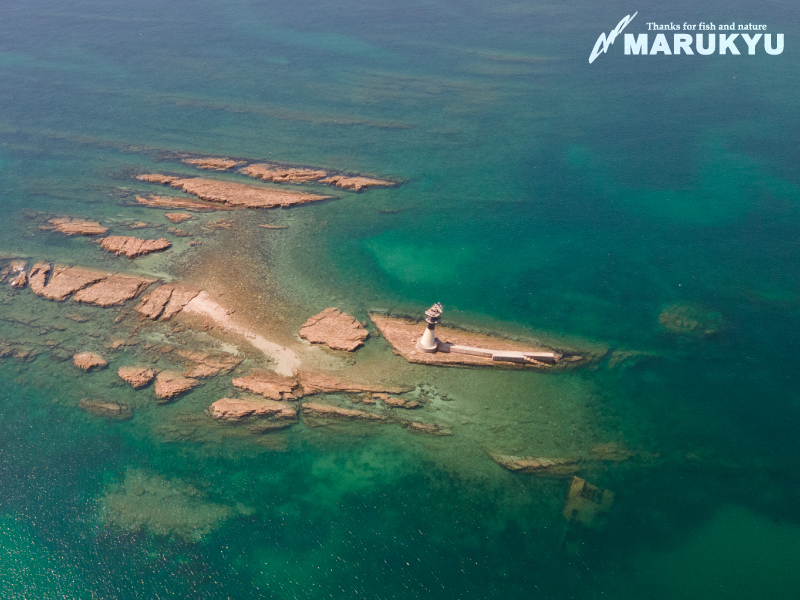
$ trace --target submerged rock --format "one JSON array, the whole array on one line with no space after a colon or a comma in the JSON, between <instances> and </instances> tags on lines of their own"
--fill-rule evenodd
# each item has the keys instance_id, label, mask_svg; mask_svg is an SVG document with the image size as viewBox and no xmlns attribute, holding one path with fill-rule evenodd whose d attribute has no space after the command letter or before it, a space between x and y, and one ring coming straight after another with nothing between
<instances>
[{"instance_id":1,"label":"submerged rock","mask_svg":"<svg viewBox=\"0 0 800 600\"><path fill-rule=\"evenodd\" d=\"M103 249L116 255L122 255L128 258L135 258L156 252L162 251L171 247L171 242L163 238L146 240L130 236L110 236L99 240Z\"/></svg>"},{"instance_id":2,"label":"submerged rock","mask_svg":"<svg viewBox=\"0 0 800 600\"><path fill-rule=\"evenodd\" d=\"M322 403L311 402L302 404L303 411L304 415L321 418L328 418L348 420L387 421L387 418L381 415L364 411L344 408Z\"/></svg>"},{"instance_id":3,"label":"submerged rock","mask_svg":"<svg viewBox=\"0 0 800 600\"><path fill-rule=\"evenodd\" d=\"M409 400L397 397L388 397L383 399L384 402L388 407L393 408L414 409L420 407L421 403L415 400Z\"/></svg>"},{"instance_id":4,"label":"submerged rock","mask_svg":"<svg viewBox=\"0 0 800 600\"><path fill-rule=\"evenodd\" d=\"M250 417L273 417L284 420L294 420L297 415L296 410L285 403L268 400L261 400L255 401L231 398L222 398L211 405L208 410L209 415L215 419L230 422L238 422Z\"/></svg>"},{"instance_id":5,"label":"submerged rock","mask_svg":"<svg viewBox=\"0 0 800 600\"><path fill-rule=\"evenodd\" d=\"M182 209L197 212L209 212L221 210L231 210L223 206L204 202L188 198L182 198L174 196L162 196L152 195L148 197L137 196L136 201L140 204L153 208L159 208Z\"/></svg>"},{"instance_id":6,"label":"submerged rock","mask_svg":"<svg viewBox=\"0 0 800 600\"><path fill-rule=\"evenodd\" d=\"M414 388L409 387L378 385L359 383L341 380L331 376L322 374L311 374L301 373L299 377L305 395L310 395L320 393L335 393L339 392L350 393L359 393L364 392L398 394L405 393L410 391Z\"/></svg>"},{"instance_id":7,"label":"submerged rock","mask_svg":"<svg viewBox=\"0 0 800 600\"><path fill-rule=\"evenodd\" d=\"M241 162L226 158L215 158L210 157L206 158L194 158L184 159L183 162L204 170L212 170L223 171L228 170L242 163Z\"/></svg>"},{"instance_id":8,"label":"submerged rock","mask_svg":"<svg viewBox=\"0 0 800 600\"><path fill-rule=\"evenodd\" d=\"M324 344L335 350L353 351L363 345L363 341L369 336L368 332L354 317L342 312L337 308L331 307L308 319L301 328L299 333L300 337L306 339L312 343Z\"/></svg>"},{"instance_id":9,"label":"submerged rock","mask_svg":"<svg viewBox=\"0 0 800 600\"><path fill-rule=\"evenodd\" d=\"M193 218L191 214L184 212L178 212L176 213L165 213L165 217L172 222L177 224L191 219Z\"/></svg>"},{"instance_id":10,"label":"submerged rock","mask_svg":"<svg viewBox=\"0 0 800 600\"><path fill-rule=\"evenodd\" d=\"M579 471L581 467L581 458L559 458L525 457L490 453L491 458L499 465L511 471L525 473L531 473L561 477L571 475Z\"/></svg>"},{"instance_id":11,"label":"submerged rock","mask_svg":"<svg viewBox=\"0 0 800 600\"><path fill-rule=\"evenodd\" d=\"M234 387L252 392L273 400L287 400L294 399L302 395L298 389L298 382L294 377L283 376L271 371L254 372L247 376L233 379L232 383Z\"/></svg>"},{"instance_id":12,"label":"submerged rock","mask_svg":"<svg viewBox=\"0 0 800 600\"><path fill-rule=\"evenodd\" d=\"M391 187L397 185L393 181L357 176L334 175L320 180L321 183L325 183L339 187L343 189L352 190L358 192L365 188L376 187Z\"/></svg>"},{"instance_id":13,"label":"submerged rock","mask_svg":"<svg viewBox=\"0 0 800 600\"><path fill-rule=\"evenodd\" d=\"M722 316L718 313L705 310L697 306L677 304L673 304L665 308L660 314L658 320L661 326L674 333L693 336L708 336L716 334L722 329L723 323Z\"/></svg>"},{"instance_id":14,"label":"submerged rock","mask_svg":"<svg viewBox=\"0 0 800 600\"><path fill-rule=\"evenodd\" d=\"M154 320L159 318L163 321L168 321L182 310L184 306L200 293L200 290L179 285L165 284L160 286L152 292L143 298L139 305L134 308L143 318Z\"/></svg>"},{"instance_id":15,"label":"submerged rock","mask_svg":"<svg viewBox=\"0 0 800 600\"><path fill-rule=\"evenodd\" d=\"M172 371L162 371L156 376L155 393L159 403L165 403L182 394L189 391L198 385L197 380L184 377L179 373Z\"/></svg>"},{"instance_id":16,"label":"submerged rock","mask_svg":"<svg viewBox=\"0 0 800 600\"><path fill-rule=\"evenodd\" d=\"M141 388L147 385L152 381L156 374L155 370L149 368L132 366L130 367L120 367L117 372L119 376L135 389Z\"/></svg>"},{"instance_id":17,"label":"submerged rock","mask_svg":"<svg viewBox=\"0 0 800 600\"><path fill-rule=\"evenodd\" d=\"M136 297L145 289L156 280L152 279L126 275L113 275L77 292L73 299L79 302L105 307L120 305Z\"/></svg>"},{"instance_id":18,"label":"submerged rock","mask_svg":"<svg viewBox=\"0 0 800 600\"><path fill-rule=\"evenodd\" d=\"M301 168L281 167L277 165L265 163L250 164L239 172L255 178L278 183L302 183L319 180L327 175L326 171L308 168Z\"/></svg>"},{"instance_id":19,"label":"submerged rock","mask_svg":"<svg viewBox=\"0 0 800 600\"><path fill-rule=\"evenodd\" d=\"M168 185L207 201L224 204L231 207L252 208L262 208L285 207L328 199L331 196L326 196L301 192L254 186L240 183L201 178L179 178L154 174L138 175L139 180Z\"/></svg>"},{"instance_id":20,"label":"submerged rock","mask_svg":"<svg viewBox=\"0 0 800 600\"><path fill-rule=\"evenodd\" d=\"M88 371L94 369L101 369L106 367L108 363L103 358L97 354L92 352L81 352L73 356L73 361L74 365L84 371Z\"/></svg>"},{"instance_id":21,"label":"submerged rock","mask_svg":"<svg viewBox=\"0 0 800 600\"><path fill-rule=\"evenodd\" d=\"M400 424L405 427L410 431L414 433L441 436L448 436L452 435L452 431L448 428L438 424L413 421L407 421Z\"/></svg>"},{"instance_id":22,"label":"submerged rock","mask_svg":"<svg viewBox=\"0 0 800 600\"><path fill-rule=\"evenodd\" d=\"M52 218L47 220L45 225L40 226L40 230L56 230L69 235L84 235L88 236L105 234L109 229L103 226L98 222L92 220L68 217L63 218Z\"/></svg>"},{"instance_id":23,"label":"submerged rock","mask_svg":"<svg viewBox=\"0 0 800 600\"><path fill-rule=\"evenodd\" d=\"M115 402L96 401L84 399L79 402L79 408L83 410L105 418L120 420L126 420L131 419L133 415L133 411L128 405Z\"/></svg>"},{"instance_id":24,"label":"submerged rock","mask_svg":"<svg viewBox=\"0 0 800 600\"><path fill-rule=\"evenodd\" d=\"M61 301L65 300L71 295L89 285L95 283L108 277L110 274L83 268L60 265L51 266L49 263L39 262L32 267L29 278L30 289L36 294L51 300ZM48 282L46 277L53 271Z\"/></svg>"}]
</instances>

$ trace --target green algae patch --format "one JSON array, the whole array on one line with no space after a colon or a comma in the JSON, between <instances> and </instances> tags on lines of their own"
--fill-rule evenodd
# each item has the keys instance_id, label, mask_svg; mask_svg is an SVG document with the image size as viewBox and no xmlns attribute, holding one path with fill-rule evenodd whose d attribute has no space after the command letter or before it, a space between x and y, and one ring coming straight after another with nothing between
<instances>
[{"instance_id":1,"label":"green algae patch","mask_svg":"<svg viewBox=\"0 0 800 600\"><path fill-rule=\"evenodd\" d=\"M179 479L166 479L145 470L135 469L127 472L123 482L111 485L104 496L99 499L99 517L106 526L133 532L142 531L157 535L175 536L190 541L199 541L226 520L240 514L251 514L252 510L240 505L233 507L212 502L206 499L205 494L193 486Z\"/></svg>"}]
</instances>

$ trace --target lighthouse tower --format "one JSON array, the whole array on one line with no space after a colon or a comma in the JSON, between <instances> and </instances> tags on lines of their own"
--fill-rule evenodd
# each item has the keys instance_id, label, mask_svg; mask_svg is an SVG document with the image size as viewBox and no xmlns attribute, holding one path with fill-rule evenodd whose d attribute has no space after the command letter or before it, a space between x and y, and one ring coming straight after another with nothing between
<instances>
[{"instance_id":1,"label":"lighthouse tower","mask_svg":"<svg viewBox=\"0 0 800 600\"><path fill-rule=\"evenodd\" d=\"M435 336L435 326L440 322L443 309L441 303L435 303L429 310L425 312L426 317L427 327L421 338L416 342L416 348L420 351L427 353L434 353L438 351L439 342Z\"/></svg>"}]
</instances>

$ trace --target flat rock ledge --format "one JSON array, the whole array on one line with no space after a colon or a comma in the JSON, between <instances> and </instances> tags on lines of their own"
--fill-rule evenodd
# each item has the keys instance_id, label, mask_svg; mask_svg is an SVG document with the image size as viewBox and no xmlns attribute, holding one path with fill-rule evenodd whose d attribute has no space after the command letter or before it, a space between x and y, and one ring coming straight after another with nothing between
<instances>
[{"instance_id":1,"label":"flat rock ledge","mask_svg":"<svg viewBox=\"0 0 800 600\"><path fill-rule=\"evenodd\" d=\"M311 402L302 404L303 412L304 416L320 418L327 418L352 421L354 420L380 422L386 422L390 420L385 416L365 411L344 408L322 403Z\"/></svg>"},{"instance_id":2,"label":"flat rock ledge","mask_svg":"<svg viewBox=\"0 0 800 600\"><path fill-rule=\"evenodd\" d=\"M82 399L79 404L80 409L104 418L116 420L128 420L132 418L133 414L133 410L128 405L115 402L98 401Z\"/></svg>"},{"instance_id":3,"label":"flat rock ledge","mask_svg":"<svg viewBox=\"0 0 800 600\"><path fill-rule=\"evenodd\" d=\"M183 212L174 212L170 213L165 213L165 217L172 222L177 224L185 221L190 220L194 217L189 213Z\"/></svg>"},{"instance_id":4,"label":"flat rock ledge","mask_svg":"<svg viewBox=\"0 0 800 600\"><path fill-rule=\"evenodd\" d=\"M230 209L222 205L209 203L189 198L185 198L174 196L167 196L152 195L148 196L136 196L137 203L151 208L174 209L181 209L196 212L210 212Z\"/></svg>"},{"instance_id":5,"label":"flat rock ledge","mask_svg":"<svg viewBox=\"0 0 800 600\"><path fill-rule=\"evenodd\" d=\"M197 386L200 383L195 379L183 377L181 374L173 371L162 371L156 376L155 391L156 397L159 404L163 404L168 402L178 396L189 391Z\"/></svg>"},{"instance_id":6,"label":"flat rock ledge","mask_svg":"<svg viewBox=\"0 0 800 600\"><path fill-rule=\"evenodd\" d=\"M194 166L200 169L207 170L224 171L229 170L243 163L227 158L208 157L204 158L192 158L182 159L184 163Z\"/></svg>"},{"instance_id":7,"label":"flat rock ledge","mask_svg":"<svg viewBox=\"0 0 800 600\"><path fill-rule=\"evenodd\" d=\"M156 280L130 275L115 274L77 267L40 262L33 265L29 277L30 288L37 295L54 301L64 301L75 293L74 300L103 307L120 305L137 296Z\"/></svg>"},{"instance_id":8,"label":"flat rock ledge","mask_svg":"<svg viewBox=\"0 0 800 600\"><path fill-rule=\"evenodd\" d=\"M115 274L79 291L74 295L73 299L78 302L91 304L102 307L107 307L121 305L137 296L156 280L152 278Z\"/></svg>"},{"instance_id":9,"label":"flat rock ledge","mask_svg":"<svg viewBox=\"0 0 800 600\"><path fill-rule=\"evenodd\" d=\"M73 364L80 369L87 372L93 369L101 369L106 367L108 363L98 354L91 352L82 352L74 355L73 358Z\"/></svg>"},{"instance_id":10,"label":"flat rock ledge","mask_svg":"<svg viewBox=\"0 0 800 600\"><path fill-rule=\"evenodd\" d=\"M561 355L556 363L534 361L519 363L506 362L469 354L442 351L427 353L419 351L416 346L416 342L422 335L426 325L408 318L395 317L370 313L370 318L396 354L413 363L446 366L479 366L501 368L545 369L561 369L583 365L592 360L599 360L600 356L588 353L581 355ZM554 353L550 347L535 347L519 342L444 326L436 326L436 335L441 344L448 344L499 351L506 351L520 353Z\"/></svg>"},{"instance_id":11,"label":"flat rock ledge","mask_svg":"<svg viewBox=\"0 0 800 600\"><path fill-rule=\"evenodd\" d=\"M246 419L270 417L280 420L296 420L297 412L292 406L281 402L269 400L250 400L230 398L223 398L211 404L207 412L213 419L233 423L238 423Z\"/></svg>"},{"instance_id":12,"label":"flat rock ledge","mask_svg":"<svg viewBox=\"0 0 800 600\"><path fill-rule=\"evenodd\" d=\"M160 286L144 297L134 309L144 319L167 321L177 314L194 298L199 294L201 290L179 285L165 284Z\"/></svg>"},{"instance_id":13,"label":"flat rock ledge","mask_svg":"<svg viewBox=\"0 0 800 600\"><path fill-rule=\"evenodd\" d=\"M265 208L286 207L329 199L330 196L255 186L240 183L201 178L182 178L156 174L145 174L137 176L139 180L171 186L209 202L219 203L230 207L241 208Z\"/></svg>"},{"instance_id":14,"label":"flat rock ledge","mask_svg":"<svg viewBox=\"0 0 800 600\"><path fill-rule=\"evenodd\" d=\"M331 307L309 318L301 328L299 333L300 337L316 344L323 344L335 350L342 350L351 352L362 346L368 336L368 332L354 317L342 312L337 308Z\"/></svg>"},{"instance_id":15,"label":"flat rock ledge","mask_svg":"<svg viewBox=\"0 0 800 600\"><path fill-rule=\"evenodd\" d=\"M278 165L266 163L255 163L241 169L241 173L255 178L276 183L303 183L319 180L327 176L327 172L323 170L308 168L304 168L282 167Z\"/></svg>"},{"instance_id":16,"label":"flat rock ledge","mask_svg":"<svg viewBox=\"0 0 800 600\"><path fill-rule=\"evenodd\" d=\"M581 469L581 458L559 458L527 457L490 453L492 460L502 467L514 472L525 473L530 473L558 477L566 477L571 476Z\"/></svg>"},{"instance_id":17,"label":"flat rock ledge","mask_svg":"<svg viewBox=\"0 0 800 600\"><path fill-rule=\"evenodd\" d=\"M120 367L117 372L120 377L135 389L139 389L148 385L153 380L156 375L156 371L146 367L140 367L133 366L129 367Z\"/></svg>"},{"instance_id":18,"label":"flat rock ledge","mask_svg":"<svg viewBox=\"0 0 800 600\"><path fill-rule=\"evenodd\" d=\"M373 393L402 394L413 390L413 387L403 386L389 386L380 384L378 385L352 382L339 379L329 375L319 374L300 373L299 376L301 386L305 395L311 395L321 393L359 393L368 392Z\"/></svg>"},{"instance_id":19,"label":"flat rock ledge","mask_svg":"<svg viewBox=\"0 0 800 600\"><path fill-rule=\"evenodd\" d=\"M46 231L58 231L70 235L82 235L89 236L105 234L109 229L101 225L99 222L87 219L68 217L62 218L50 218L38 229Z\"/></svg>"},{"instance_id":20,"label":"flat rock ledge","mask_svg":"<svg viewBox=\"0 0 800 600\"><path fill-rule=\"evenodd\" d=\"M294 377L283 376L271 371L258 371L244 377L236 378L232 380L233 386L262 396L265 398L277 401L282 400L293 400L303 395L298 389L299 383Z\"/></svg>"},{"instance_id":21,"label":"flat rock ledge","mask_svg":"<svg viewBox=\"0 0 800 600\"><path fill-rule=\"evenodd\" d=\"M171 247L171 242L163 238L157 239L142 239L130 236L111 236L100 239L101 248L118 256L120 255L130 258L135 258L156 252L163 251Z\"/></svg>"}]
</instances>

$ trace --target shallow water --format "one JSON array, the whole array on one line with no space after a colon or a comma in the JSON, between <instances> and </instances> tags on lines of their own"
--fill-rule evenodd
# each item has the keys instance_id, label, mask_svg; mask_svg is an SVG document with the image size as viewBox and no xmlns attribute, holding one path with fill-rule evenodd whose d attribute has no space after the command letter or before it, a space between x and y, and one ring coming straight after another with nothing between
<instances>
[{"instance_id":1,"label":"shallow water","mask_svg":"<svg viewBox=\"0 0 800 600\"><path fill-rule=\"evenodd\" d=\"M253 439L197 420L205 406L231 391L224 381L210 383L166 407L119 384L111 370L87 377L43 354L30 363L0 360L0 579L7 598L167 598L438 597L795 598L799 591L791 560L798 547L797 360L800 183L795 136L797 60L790 35L799 18L792 6L677 2L666 8L639 8L638 21L754 21L788 34L782 56L626 57L611 51L589 66L586 59L595 39L632 9L620 4L428 3L200 3L36 2L0 8L0 187L7 224L0 231L0 254L62 260L89 266L181 275L165 256L131 262L103 255L87 240L39 232L40 212L91 217L113 225L139 219L167 225L159 212L130 204L135 193L154 189L130 177L138 172L196 172L164 157L166 151L276 160L400 178L403 185L257 216L290 229L260 230L239 214L238 232L209 235L207 247L253 261L260 308L292 333L310 315L332 304L364 320L376 308L414 315L440 300L449 322L572 345L644 352L644 360L557 373L425 368L406 364L374 336L355 356L355 370L434 387L452 399L431 401L422 413L453 427L452 437L422 438L392 425L313 428L302 425ZM567 481L506 472L489 459L489 452L558 457L580 456L609 441L636 452L631 461L592 463L580 475L617 495L607 528L574 555L561 550ZM70 345L109 325L113 316L87 307L88 326L62 320L65 311L83 310L3 291L1 315L63 321ZM102 516L110 494L124 493L137 477L147 481L142 522L129 528L106 526ZM722 316L717 335L678 335L659 324L661 311L676 304ZM75 410L87 395L130 403L137 411L130 422L109 423ZM3 319L0 338L37 337L36 329ZM199 540L162 530L176 519L206 532ZM160 505L156 496L169 487L177 494Z\"/></svg>"}]
</instances>

